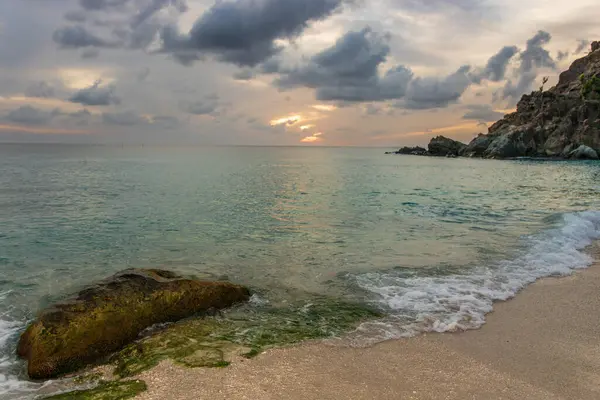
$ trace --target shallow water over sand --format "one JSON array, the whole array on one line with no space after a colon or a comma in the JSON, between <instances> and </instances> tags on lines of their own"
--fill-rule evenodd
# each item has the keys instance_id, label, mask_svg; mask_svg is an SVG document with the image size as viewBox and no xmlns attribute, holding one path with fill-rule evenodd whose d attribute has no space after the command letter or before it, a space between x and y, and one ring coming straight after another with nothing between
<instances>
[{"instance_id":1,"label":"shallow water over sand","mask_svg":"<svg viewBox=\"0 0 600 400\"><path fill-rule=\"evenodd\" d=\"M373 305L388 315L382 322L365 324L353 337L359 344L431 330L448 330L479 326L495 300L511 297L521 287L542 276L569 273L574 268L586 267L591 260L580 250L600 235L600 174L599 162L501 161L387 156L379 149L222 147L218 148L150 148L87 146L0 145L0 265L3 275L0 285L0 398L13 398L31 385L17 378L23 366L14 360L14 346L18 332L39 308L89 283L128 267L164 267L213 279L224 278L253 287L262 299L276 306L311 302L317 295Z\"/></svg>"}]
</instances>

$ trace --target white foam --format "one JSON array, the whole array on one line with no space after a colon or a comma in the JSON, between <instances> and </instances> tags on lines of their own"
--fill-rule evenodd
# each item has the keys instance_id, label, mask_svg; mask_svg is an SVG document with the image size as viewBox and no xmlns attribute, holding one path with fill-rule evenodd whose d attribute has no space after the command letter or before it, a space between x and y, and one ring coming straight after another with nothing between
<instances>
[{"instance_id":1,"label":"white foam","mask_svg":"<svg viewBox=\"0 0 600 400\"><path fill-rule=\"evenodd\" d=\"M527 285L542 277L570 275L576 269L585 268L592 264L593 258L581 251L600 237L600 211L587 211L577 213L565 214L559 227L535 236L527 237L527 251L512 260L506 260L494 265L476 268L464 273L446 276L414 276L404 277L390 273L366 273L356 277L359 286L377 295L378 301L392 315L384 320L362 324L356 333L361 343L367 344L388 339L410 336L423 332L445 332L478 328L485 323L485 315L493 310L493 302L509 299Z\"/></svg>"},{"instance_id":2,"label":"white foam","mask_svg":"<svg viewBox=\"0 0 600 400\"><path fill-rule=\"evenodd\" d=\"M11 341L18 333L23 326L22 322L11 320L9 316L5 314L0 314L0 399L24 399L30 397L26 394L35 390L40 385L19 378L15 371L18 370L18 361L14 355L14 349L8 349L11 345ZM0 293L0 301L5 300L11 291Z\"/></svg>"}]
</instances>

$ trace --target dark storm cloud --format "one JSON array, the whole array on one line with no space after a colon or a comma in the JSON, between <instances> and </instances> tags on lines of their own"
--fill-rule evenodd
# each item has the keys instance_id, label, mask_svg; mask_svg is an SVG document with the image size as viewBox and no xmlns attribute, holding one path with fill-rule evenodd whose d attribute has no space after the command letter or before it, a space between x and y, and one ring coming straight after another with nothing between
<instances>
[{"instance_id":1,"label":"dark storm cloud","mask_svg":"<svg viewBox=\"0 0 600 400\"><path fill-rule=\"evenodd\" d=\"M526 49L520 55L521 62L520 71L525 72L531 71L535 67L539 68L543 67L556 68L556 65L550 54L543 46L549 43L551 39L551 35L547 32L543 31L539 31L536 35L527 41Z\"/></svg>"},{"instance_id":2,"label":"dark storm cloud","mask_svg":"<svg viewBox=\"0 0 600 400\"><path fill-rule=\"evenodd\" d=\"M392 100L403 100L397 106L413 109L422 109L442 107L457 101L472 82L468 75L470 67L466 66L443 78L433 77L422 78L416 77L410 69L401 65L390 68L383 75L379 72L381 66L385 63L390 52L386 36L379 35L368 28L359 31L348 32L331 47L317 54L305 65L298 68L279 71L283 74L274 83L281 88L304 87L316 89L316 98L323 101L366 102Z\"/></svg>"},{"instance_id":3,"label":"dark storm cloud","mask_svg":"<svg viewBox=\"0 0 600 400\"><path fill-rule=\"evenodd\" d=\"M47 112L31 106L26 105L18 108L9 112L4 118L7 121L15 123L30 125L41 125L49 122L53 119L55 115L53 113Z\"/></svg>"},{"instance_id":4,"label":"dark storm cloud","mask_svg":"<svg viewBox=\"0 0 600 400\"><path fill-rule=\"evenodd\" d=\"M157 13L167 7L171 7L179 13L185 12L187 8L186 0L148 0L142 1L120 0L104 1L94 0L80 1L83 10L71 11L63 16L68 20L81 24L62 27L54 31L53 39L62 48L68 48L72 49L84 47L145 49L153 43L161 30L167 23L164 14L161 18ZM86 26L82 24L88 20L89 11L105 11L105 16L101 19L95 18ZM100 35L93 30L98 29L105 33Z\"/></svg>"},{"instance_id":5,"label":"dark storm cloud","mask_svg":"<svg viewBox=\"0 0 600 400\"><path fill-rule=\"evenodd\" d=\"M389 69L382 77L379 72L379 68L386 60L390 52L390 48L387 43L387 37L374 33L369 27L359 31L352 31L345 34L331 47L317 54L311 58L308 64L300 67L281 71L282 75L274 83L281 88L307 87L316 89L316 97L320 100L329 100L355 102L376 101L402 98L413 75L409 69L403 66L399 66Z\"/></svg>"},{"instance_id":6,"label":"dark storm cloud","mask_svg":"<svg viewBox=\"0 0 600 400\"><path fill-rule=\"evenodd\" d=\"M61 48L74 49L85 47L98 47L113 48L121 46L118 42L103 39L87 30L84 26L77 25L75 26L69 26L60 28L55 31L52 38Z\"/></svg>"},{"instance_id":7,"label":"dark storm cloud","mask_svg":"<svg viewBox=\"0 0 600 400\"><path fill-rule=\"evenodd\" d=\"M548 51L543 47L550 42L551 36L548 32L542 31L538 31L532 38L527 41L526 49L519 54L520 63L514 77L507 82L501 92L495 96L499 96L503 99L510 99L511 104L515 104L522 95L532 90L533 85L537 78L539 69L544 68L557 69L556 63Z\"/></svg>"},{"instance_id":8,"label":"dark storm cloud","mask_svg":"<svg viewBox=\"0 0 600 400\"><path fill-rule=\"evenodd\" d=\"M462 118L464 119L471 120L486 122L496 121L504 117L504 113L495 111L490 105L476 104L467 106L470 110L464 114Z\"/></svg>"},{"instance_id":9,"label":"dark storm cloud","mask_svg":"<svg viewBox=\"0 0 600 400\"><path fill-rule=\"evenodd\" d=\"M120 98L115 93L115 88L112 86L101 86L102 81L98 80L91 86L77 91L69 100L70 102L93 106L105 106L113 104L120 104Z\"/></svg>"},{"instance_id":10,"label":"dark storm cloud","mask_svg":"<svg viewBox=\"0 0 600 400\"><path fill-rule=\"evenodd\" d=\"M138 114L132 111L124 111L122 112L108 112L102 113L102 122L107 125L126 126L131 126L143 124L148 124L148 120L144 118Z\"/></svg>"},{"instance_id":11,"label":"dark storm cloud","mask_svg":"<svg viewBox=\"0 0 600 400\"><path fill-rule=\"evenodd\" d=\"M519 51L516 46L505 46L496 54L489 59L486 65L483 69L474 72L471 76L474 81L478 82L485 79L495 82L501 81L505 79L506 71L510 61Z\"/></svg>"},{"instance_id":12,"label":"dark storm cloud","mask_svg":"<svg viewBox=\"0 0 600 400\"><path fill-rule=\"evenodd\" d=\"M52 86L45 82L41 81L33 84L28 87L25 91L24 95L28 97L47 98L51 98L55 96L55 91Z\"/></svg>"},{"instance_id":13,"label":"dark storm cloud","mask_svg":"<svg viewBox=\"0 0 600 400\"><path fill-rule=\"evenodd\" d=\"M468 74L470 70L470 66L463 66L453 73L443 78L434 77L416 78L411 81L406 94L402 107L410 109L432 109L446 107L451 104L457 102L472 82Z\"/></svg>"},{"instance_id":14,"label":"dark storm cloud","mask_svg":"<svg viewBox=\"0 0 600 400\"><path fill-rule=\"evenodd\" d=\"M172 53L176 59L185 64L189 64L200 58L200 54L210 54L221 60L243 66L255 66L267 60L283 49L275 42L280 39L289 39L298 36L307 27L309 22L325 19L339 9L343 0L240 0L217 2L196 21L188 35L182 35L173 27L164 28L161 35L163 42L162 52Z\"/></svg>"}]
</instances>

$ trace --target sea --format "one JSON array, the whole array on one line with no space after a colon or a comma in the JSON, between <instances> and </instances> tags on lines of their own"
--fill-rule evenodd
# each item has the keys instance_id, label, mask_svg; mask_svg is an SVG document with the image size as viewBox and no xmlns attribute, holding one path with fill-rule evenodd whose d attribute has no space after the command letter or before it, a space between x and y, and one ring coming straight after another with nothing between
<instances>
[{"instance_id":1,"label":"sea","mask_svg":"<svg viewBox=\"0 0 600 400\"><path fill-rule=\"evenodd\" d=\"M130 267L164 268L208 279L225 279L254 288L262 302L308 304L322 296L374 306L383 316L349 332L353 345L366 346L389 339L412 336L424 332L443 332L480 328L496 302L508 299L539 278L568 275L594 262L587 249L600 235L600 161L503 160L458 159L387 155L379 148L275 147L184 147L0 144L0 399L33 398L44 383L28 381L15 350L19 334L40 309L94 282Z\"/></svg>"}]
</instances>

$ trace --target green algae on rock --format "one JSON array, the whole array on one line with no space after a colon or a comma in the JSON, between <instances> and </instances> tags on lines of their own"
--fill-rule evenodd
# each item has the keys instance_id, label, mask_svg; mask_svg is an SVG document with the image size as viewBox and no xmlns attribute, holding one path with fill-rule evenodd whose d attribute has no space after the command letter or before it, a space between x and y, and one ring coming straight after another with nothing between
<instances>
[{"instance_id":1,"label":"green algae on rock","mask_svg":"<svg viewBox=\"0 0 600 400\"><path fill-rule=\"evenodd\" d=\"M365 306L322 299L309 305L285 308L238 309L227 313L227 318L217 318L211 317L182 321L167 328L163 331L129 345L113 357L112 361L116 366L115 375L122 377L134 376L157 365L160 361L168 358L178 364L190 367L225 367L237 356L252 358L265 349L272 347L297 343L305 340L332 337L353 329L362 321L382 317L379 313Z\"/></svg>"},{"instance_id":2,"label":"green algae on rock","mask_svg":"<svg viewBox=\"0 0 600 400\"><path fill-rule=\"evenodd\" d=\"M59 303L41 313L37 320L32 323L21 336L18 346L18 355L28 360L28 375L34 379L53 378L79 369L104 357L134 341L144 329L158 323L173 322L201 313L228 307L249 300L249 292L247 288L226 282L208 282L182 278L169 271L155 270L129 269L80 292L74 299Z\"/></svg>"},{"instance_id":3,"label":"green algae on rock","mask_svg":"<svg viewBox=\"0 0 600 400\"><path fill-rule=\"evenodd\" d=\"M78 390L55 395L49 397L45 397L44 400L123 400L130 399L147 390L147 387L144 381L138 380L129 380L125 381L119 381L103 383L91 389L85 390Z\"/></svg>"}]
</instances>

